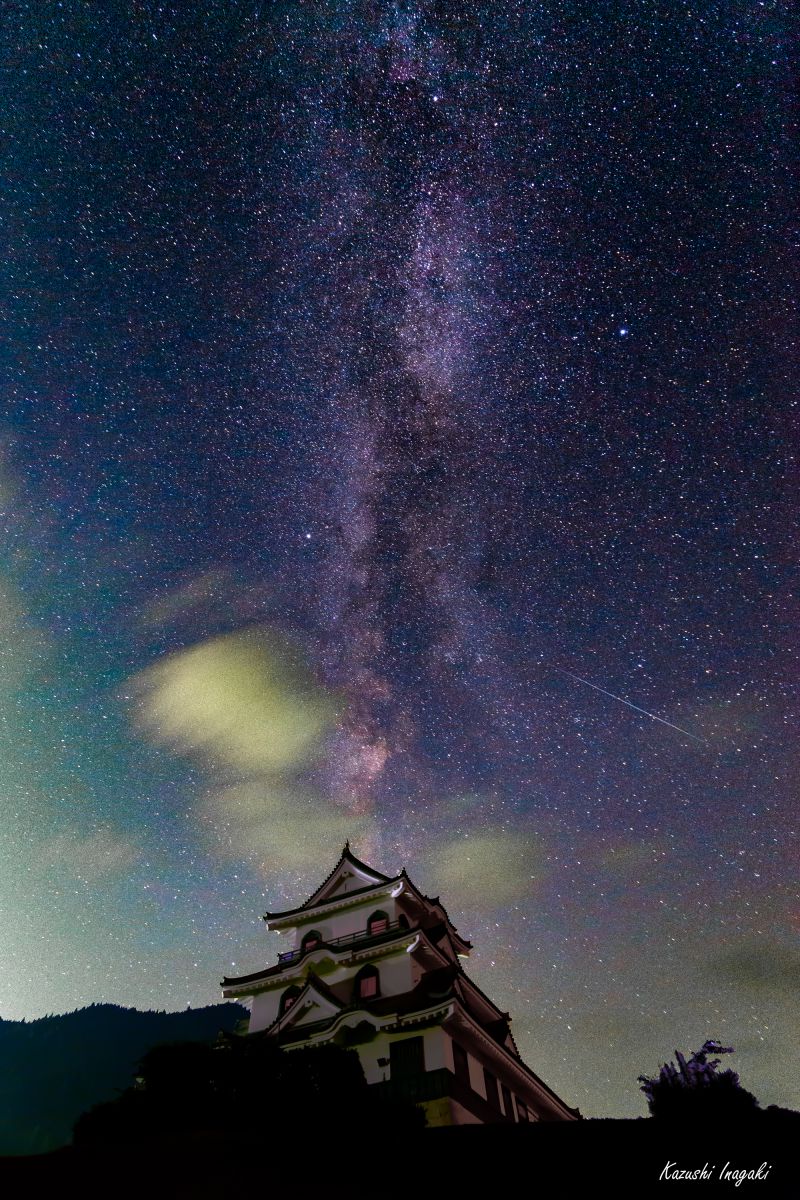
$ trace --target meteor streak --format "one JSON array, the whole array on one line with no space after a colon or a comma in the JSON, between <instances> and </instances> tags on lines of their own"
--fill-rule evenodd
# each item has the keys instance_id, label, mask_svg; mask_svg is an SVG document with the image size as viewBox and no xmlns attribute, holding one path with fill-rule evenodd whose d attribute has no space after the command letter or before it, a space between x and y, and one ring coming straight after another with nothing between
<instances>
[{"instance_id":1,"label":"meteor streak","mask_svg":"<svg viewBox=\"0 0 800 1200\"><path fill-rule=\"evenodd\" d=\"M557 668L562 673L577 681L582 683L618 701L637 712L671 728L700 743L705 744L704 740L684 729L634 704L626 699L611 692L591 682L568 671Z\"/></svg>"}]
</instances>

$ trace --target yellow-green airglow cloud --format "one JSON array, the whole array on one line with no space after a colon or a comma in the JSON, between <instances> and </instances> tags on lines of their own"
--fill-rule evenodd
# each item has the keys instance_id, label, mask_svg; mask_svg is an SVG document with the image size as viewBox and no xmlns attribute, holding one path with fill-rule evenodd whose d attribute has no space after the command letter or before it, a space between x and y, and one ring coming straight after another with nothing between
<instances>
[{"instance_id":1,"label":"yellow-green airglow cloud","mask_svg":"<svg viewBox=\"0 0 800 1200\"><path fill-rule=\"evenodd\" d=\"M370 822L319 796L308 778L338 717L336 700L318 684L297 654L281 639L261 627L217 637L175 653L146 669L133 681L141 727L152 740L182 754L199 757L221 776L195 808L202 838L219 859L247 862L268 875L302 871L329 859L346 839L363 836Z\"/></svg>"},{"instance_id":2,"label":"yellow-green airglow cloud","mask_svg":"<svg viewBox=\"0 0 800 1200\"><path fill-rule=\"evenodd\" d=\"M155 741L183 753L199 753L214 765L224 767L239 775L279 775L299 769L313 760L336 716L336 706L329 694L317 685L296 654L284 642L262 629L255 628L217 637L172 654L140 673L135 682L138 698L138 716L145 731Z\"/></svg>"},{"instance_id":3,"label":"yellow-green airglow cloud","mask_svg":"<svg viewBox=\"0 0 800 1200\"><path fill-rule=\"evenodd\" d=\"M490 827L480 832L452 840L433 855L430 867L431 878L436 880L436 887L454 908L458 906L483 910L511 903L536 891L545 875L544 849L536 839L509 833L504 830Z\"/></svg>"},{"instance_id":4,"label":"yellow-green airglow cloud","mask_svg":"<svg viewBox=\"0 0 800 1200\"><path fill-rule=\"evenodd\" d=\"M251 780L212 792L203 801L199 815L209 829L217 853L226 859L247 861L266 873L277 871L303 871L334 858L344 840L363 837L368 823L365 818L355 818L347 811L322 801L302 787L278 786L268 780Z\"/></svg>"}]
</instances>

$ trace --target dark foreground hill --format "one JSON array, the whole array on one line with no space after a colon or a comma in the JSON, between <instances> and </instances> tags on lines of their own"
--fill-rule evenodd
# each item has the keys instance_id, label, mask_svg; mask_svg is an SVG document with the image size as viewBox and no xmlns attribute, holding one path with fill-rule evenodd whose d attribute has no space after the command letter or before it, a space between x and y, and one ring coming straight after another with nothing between
<instances>
[{"instance_id":1,"label":"dark foreground hill","mask_svg":"<svg viewBox=\"0 0 800 1200\"><path fill-rule=\"evenodd\" d=\"M247 1014L239 1005L227 1004L180 1012L143 1012L107 1004L97 1004L74 1012L26 1022L0 1020L0 1155L30 1155L52 1150L69 1142L75 1120L91 1106L111 1098L130 1085L137 1063L149 1048L172 1041L212 1041L220 1031L232 1031Z\"/></svg>"},{"instance_id":2,"label":"dark foreground hill","mask_svg":"<svg viewBox=\"0 0 800 1200\"><path fill-rule=\"evenodd\" d=\"M513 1196L522 1199L547 1196L576 1200L608 1194L616 1200L641 1200L652 1195L749 1196L794 1200L798 1197L798 1119L795 1114L699 1128L682 1128L651 1120L588 1120L572 1123L432 1129L398 1135L389 1125L380 1137L355 1121L346 1133L330 1137L310 1128L299 1110L292 1134L277 1136L267 1121L259 1138L218 1137L199 1130L196 1136L153 1145L86 1151L73 1148L34 1158L0 1160L0 1187L9 1195L37 1196L66 1191L88 1198L107 1195L196 1200L234 1196L352 1197L360 1194L405 1200ZM741 1172L757 1174L761 1177L737 1180Z\"/></svg>"}]
</instances>

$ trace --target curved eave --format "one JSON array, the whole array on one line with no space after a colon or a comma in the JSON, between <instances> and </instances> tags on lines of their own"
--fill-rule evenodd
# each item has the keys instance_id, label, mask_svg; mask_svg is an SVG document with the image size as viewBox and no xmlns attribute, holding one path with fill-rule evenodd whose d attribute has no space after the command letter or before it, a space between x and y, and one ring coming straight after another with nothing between
<instances>
[{"instance_id":1,"label":"curved eave","mask_svg":"<svg viewBox=\"0 0 800 1200\"><path fill-rule=\"evenodd\" d=\"M322 915L356 905L373 895L378 896L387 894L399 881L399 876L379 883L338 895L320 903L312 908L300 908L279 913L265 913L262 919L266 922L270 930L277 930L284 927L292 927L299 923L299 919L311 921Z\"/></svg>"},{"instance_id":2,"label":"curved eave","mask_svg":"<svg viewBox=\"0 0 800 1200\"><path fill-rule=\"evenodd\" d=\"M460 948L460 952L469 953L473 947L471 943L458 932L445 908L441 903L438 897L434 898L426 897L416 886L403 868L396 882L402 881L419 903L428 908L438 908L441 912L449 934L454 942Z\"/></svg>"},{"instance_id":3,"label":"curved eave","mask_svg":"<svg viewBox=\"0 0 800 1200\"><path fill-rule=\"evenodd\" d=\"M435 907L440 909L444 917L446 923L455 941L459 942L464 948L468 952L474 948L470 941L459 934L439 896L434 898L424 897L427 902Z\"/></svg>"},{"instance_id":4,"label":"curved eave","mask_svg":"<svg viewBox=\"0 0 800 1200\"><path fill-rule=\"evenodd\" d=\"M329 899L320 899L344 863L349 863L356 871L373 878L374 882L347 894L354 895L359 891L365 892L373 888L395 881L399 877L390 877L368 865L353 854L347 842L336 864L320 886L297 908L281 912L265 914L264 920L277 921L303 913L311 913L319 907L326 906L342 898L342 896L333 896Z\"/></svg>"},{"instance_id":5,"label":"curved eave","mask_svg":"<svg viewBox=\"0 0 800 1200\"><path fill-rule=\"evenodd\" d=\"M536 1095L550 1107L555 1109L567 1120L580 1120L581 1116L579 1109L570 1107L542 1080L531 1069L525 1062L502 1043L498 1042L486 1031L466 1008L461 998L455 998L453 1020L464 1020L477 1034L484 1041L500 1053L507 1064L511 1065L516 1073L523 1076Z\"/></svg>"},{"instance_id":6,"label":"curved eave","mask_svg":"<svg viewBox=\"0 0 800 1200\"><path fill-rule=\"evenodd\" d=\"M253 991L264 990L258 987L259 983L266 985L273 982L283 984L289 981L295 972L327 957L358 959L365 956L374 957L395 951L406 943L408 948L419 935L425 937L424 932L414 928L400 930L383 941L365 938L363 944L357 943L346 946L328 946L324 943L320 946L310 949L301 957L283 964L279 963L263 971L236 978L224 977L220 985L225 990L223 994L226 999L231 995L249 995L249 991L240 991L251 984ZM425 938L432 950L437 949Z\"/></svg>"},{"instance_id":7,"label":"curved eave","mask_svg":"<svg viewBox=\"0 0 800 1200\"><path fill-rule=\"evenodd\" d=\"M288 910L264 913L263 918L270 930L279 931L286 927L292 928L301 921L313 921L316 917L357 904L373 895L380 896L400 885L423 907L440 911L458 953L469 954L473 947L471 942L459 934L440 899L427 897L417 888L404 869L397 875L390 877L376 871L355 857L347 845L336 865L324 882L301 906ZM375 883L327 898L318 899L345 861L350 863L356 869L378 877Z\"/></svg>"},{"instance_id":8,"label":"curved eave","mask_svg":"<svg viewBox=\"0 0 800 1200\"><path fill-rule=\"evenodd\" d=\"M271 1025L263 1032L267 1035L280 1035L283 1030L297 1024L298 1016L302 1014L303 1008L307 997L314 993L337 1010L327 1020L331 1021L336 1020L342 1009L346 1007L317 975L310 973L305 985L297 996L293 1004L282 1013L278 1015Z\"/></svg>"},{"instance_id":9,"label":"curved eave","mask_svg":"<svg viewBox=\"0 0 800 1200\"><path fill-rule=\"evenodd\" d=\"M376 1014L365 1006L348 1006L315 1027L307 1027L309 1036L302 1038L301 1045L308 1045L328 1041L338 1030L340 1026L353 1019L360 1017L368 1020L375 1024L376 1029L389 1030L412 1026L439 1016L444 1023L452 1011L453 1000L452 996L446 996L409 1011L394 1013ZM274 1024L265 1032L274 1035L280 1032ZM305 1028L299 1025L298 1031ZM291 1043L286 1047L292 1049Z\"/></svg>"},{"instance_id":10,"label":"curved eave","mask_svg":"<svg viewBox=\"0 0 800 1200\"><path fill-rule=\"evenodd\" d=\"M511 1021L510 1013L500 1009L466 972L460 964L456 964L459 978L467 988L477 994L481 1002L485 1004L495 1016L495 1020L502 1020L507 1023Z\"/></svg>"}]
</instances>

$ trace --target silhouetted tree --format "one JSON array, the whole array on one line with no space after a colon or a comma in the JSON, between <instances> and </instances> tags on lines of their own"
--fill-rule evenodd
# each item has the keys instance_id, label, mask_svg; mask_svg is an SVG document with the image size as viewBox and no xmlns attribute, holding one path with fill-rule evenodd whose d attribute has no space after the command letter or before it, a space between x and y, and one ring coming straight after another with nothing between
<instances>
[{"instance_id":1,"label":"silhouetted tree","mask_svg":"<svg viewBox=\"0 0 800 1200\"><path fill-rule=\"evenodd\" d=\"M367 1137L388 1132L400 1133L425 1126L424 1114L413 1105L383 1099L368 1087L357 1052L331 1044L290 1052L283 1051L272 1039L256 1034L244 1036L225 1035L214 1045L184 1043L155 1047L142 1058L134 1085L116 1100L97 1106L77 1120L73 1142L78 1146L136 1145L191 1140L209 1136L250 1141L285 1137L300 1129L333 1138Z\"/></svg>"},{"instance_id":2,"label":"silhouetted tree","mask_svg":"<svg viewBox=\"0 0 800 1200\"><path fill-rule=\"evenodd\" d=\"M732 1070L718 1071L720 1059L708 1056L733 1053L733 1048L727 1048L713 1040L709 1040L687 1060L679 1051L675 1051L677 1063L671 1062L662 1065L658 1075L651 1078L640 1074L641 1089L647 1097L650 1114L659 1119L687 1121L712 1121L746 1118L760 1111L756 1098L741 1086L738 1074Z\"/></svg>"}]
</instances>

